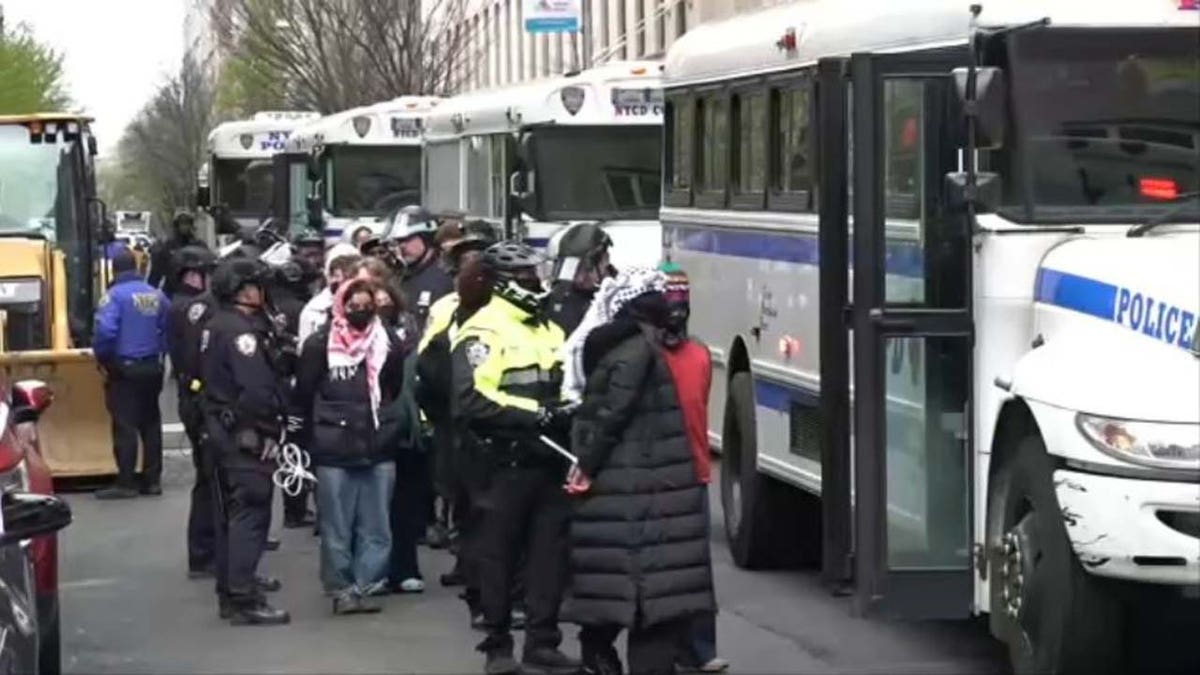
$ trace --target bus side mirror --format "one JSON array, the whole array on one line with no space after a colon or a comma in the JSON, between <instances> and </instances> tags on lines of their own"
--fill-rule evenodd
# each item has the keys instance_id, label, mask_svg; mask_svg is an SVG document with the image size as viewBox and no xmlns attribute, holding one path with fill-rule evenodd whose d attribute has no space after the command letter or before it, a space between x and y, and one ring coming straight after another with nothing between
<instances>
[{"instance_id":1,"label":"bus side mirror","mask_svg":"<svg viewBox=\"0 0 1200 675\"><path fill-rule=\"evenodd\" d=\"M975 136L976 148L980 150L993 150L1003 147L1006 124L1007 85L1004 70L994 67L976 67L975 94L973 100L968 97L967 87L970 68L953 68L952 73L957 93L965 115L975 117Z\"/></svg>"},{"instance_id":2,"label":"bus side mirror","mask_svg":"<svg viewBox=\"0 0 1200 675\"><path fill-rule=\"evenodd\" d=\"M976 209L976 213L992 213L999 207L1003 192L1003 183L1001 178L998 174L989 172L977 172L975 176L976 186L968 186L967 172L952 172L945 175L945 185L947 198L950 209L955 212L963 210L968 204L973 203Z\"/></svg>"},{"instance_id":3,"label":"bus side mirror","mask_svg":"<svg viewBox=\"0 0 1200 675\"><path fill-rule=\"evenodd\" d=\"M0 546L5 546L36 537L54 533L64 528L72 522L72 516L70 508L65 501L55 496L26 493L13 493L5 492L0 499L0 507L4 521L4 530L0 535Z\"/></svg>"},{"instance_id":4,"label":"bus side mirror","mask_svg":"<svg viewBox=\"0 0 1200 675\"><path fill-rule=\"evenodd\" d=\"M211 194L209 186L198 186L196 193L196 203L198 208L207 209L210 205Z\"/></svg>"}]
</instances>

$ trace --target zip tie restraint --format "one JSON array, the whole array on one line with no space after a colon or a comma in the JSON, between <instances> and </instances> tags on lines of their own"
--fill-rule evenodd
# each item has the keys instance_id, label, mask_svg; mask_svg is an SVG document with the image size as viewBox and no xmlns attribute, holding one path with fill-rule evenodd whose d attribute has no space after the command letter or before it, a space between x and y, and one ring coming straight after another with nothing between
<instances>
[{"instance_id":1,"label":"zip tie restraint","mask_svg":"<svg viewBox=\"0 0 1200 675\"><path fill-rule=\"evenodd\" d=\"M281 433L276 448L275 457L278 467L272 475L273 482L284 494L294 497L299 495L303 490L305 480L315 484L317 480L315 475L309 471L310 457L308 453L296 444L287 441L287 432L286 427Z\"/></svg>"}]
</instances>

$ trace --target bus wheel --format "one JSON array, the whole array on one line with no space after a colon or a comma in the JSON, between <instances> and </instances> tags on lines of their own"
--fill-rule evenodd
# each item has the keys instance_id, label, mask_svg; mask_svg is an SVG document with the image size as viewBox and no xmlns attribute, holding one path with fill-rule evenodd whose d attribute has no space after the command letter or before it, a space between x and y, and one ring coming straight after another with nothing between
<instances>
[{"instance_id":1,"label":"bus wheel","mask_svg":"<svg viewBox=\"0 0 1200 675\"><path fill-rule=\"evenodd\" d=\"M991 582L992 611L1001 613L1013 671L1019 675L1030 673L1097 673L1122 671L1122 607L1110 588L1083 569L1072 550L1052 482L1053 466L1038 433L1022 437L1006 469L1009 473L1003 504L1002 530Z\"/></svg>"},{"instance_id":2,"label":"bus wheel","mask_svg":"<svg viewBox=\"0 0 1200 675\"><path fill-rule=\"evenodd\" d=\"M740 568L759 569L779 566L794 558L795 533L777 532L773 524L791 520L787 512L781 512L772 505L780 503L779 492L790 489L757 471L757 440L751 374L744 372L733 375L729 385L723 432L721 483L721 497L726 532L733 559Z\"/></svg>"}]
</instances>

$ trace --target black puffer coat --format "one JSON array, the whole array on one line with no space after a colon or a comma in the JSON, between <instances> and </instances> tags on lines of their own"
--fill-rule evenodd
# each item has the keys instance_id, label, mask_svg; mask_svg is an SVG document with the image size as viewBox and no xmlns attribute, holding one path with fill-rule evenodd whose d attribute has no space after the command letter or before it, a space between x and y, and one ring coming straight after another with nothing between
<instances>
[{"instance_id":1,"label":"black puffer coat","mask_svg":"<svg viewBox=\"0 0 1200 675\"><path fill-rule=\"evenodd\" d=\"M613 624L646 626L714 609L703 489L697 478L673 379L650 330L627 318L595 329L585 345L586 389L572 429L572 445L584 473L592 479L591 491L577 498L570 527L570 584L562 618L581 625Z\"/></svg>"}]
</instances>

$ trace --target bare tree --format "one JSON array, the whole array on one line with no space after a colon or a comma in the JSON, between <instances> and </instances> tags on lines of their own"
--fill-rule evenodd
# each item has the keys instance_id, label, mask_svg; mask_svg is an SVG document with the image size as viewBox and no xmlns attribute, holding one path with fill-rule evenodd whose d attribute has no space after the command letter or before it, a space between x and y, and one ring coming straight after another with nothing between
<instances>
[{"instance_id":1,"label":"bare tree","mask_svg":"<svg viewBox=\"0 0 1200 675\"><path fill-rule=\"evenodd\" d=\"M159 218L159 222L169 222L175 209L183 207L194 208L196 178L205 158L207 135L214 123L214 87L200 65L185 56L179 72L165 81L125 130L118 144L119 171L140 186L144 197Z\"/></svg>"},{"instance_id":2,"label":"bare tree","mask_svg":"<svg viewBox=\"0 0 1200 675\"><path fill-rule=\"evenodd\" d=\"M233 89L232 106L242 115L275 104L330 113L407 94L441 95L454 89L455 58L459 58L462 32L455 29L464 20L466 0L297 0L231 0L225 11L214 19L219 31L233 37L234 48L223 74L225 87Z\"/></svg>"}]
</instances>

